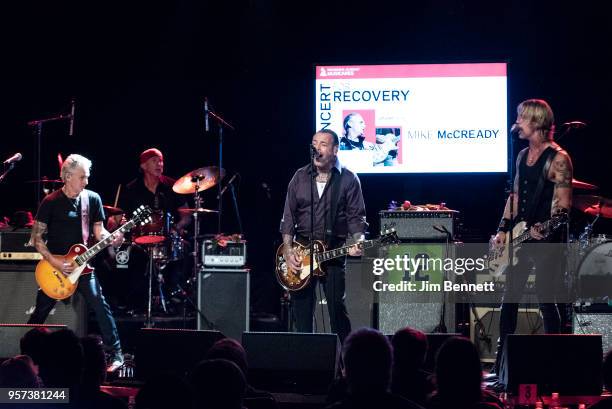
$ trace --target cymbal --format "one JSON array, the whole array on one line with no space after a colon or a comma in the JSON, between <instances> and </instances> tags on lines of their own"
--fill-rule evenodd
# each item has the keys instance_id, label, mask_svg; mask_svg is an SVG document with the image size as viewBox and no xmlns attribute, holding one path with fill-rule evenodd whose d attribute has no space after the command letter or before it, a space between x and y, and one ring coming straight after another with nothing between
<instances>
[{"instance_id":1,"label":"cymbal","mask_svg":"<svg viewBox=\"0 0 612 409\"><path fill-rule=\"evenodd\" d=\"M612 218L612 200L600 196L592 195L578 195L573 198L573 206L578 209L589 215L594 216L600 214L603 218Z\"/></svg>"},{"instance_id":2,"label":"cymbal","mask_svg":"<svg viewBox=\"0 0 612 409\"><path fill-rule=\"evenodd\" d=\"M594 190L598 189L598 186L585 182L576 179L572 179L572 187L578 189Z\"/></svg>"},{"instance_id":3,"label":"cymbal","mask_svg":"<svg viewBox=\"0 0 612 409\"><path fill-rule=\"evenodd\" d=\"M43 177L39 180L29 180L24 183L62 183L62 180L54 179L50 179L46 177Z\"/></svg>"},{"instance_id":4,"label":"cymbal","mask_svg":"<svg viewBox=\"0 0 612 409\"><path fill-rule=\"evenodd\" d=\"M107 205L104 205L103 207L105 212L107 216L114 216L124 214L125 212L121 209L120 208Z\"/></svg>"},{"instance_id":5,"label":"cymbal","mask_svg":"<svg viewBox=\"0 0 612 409\"><path fill-rule=\"evenodd\" d=\"M208 189L218 183L225 175L225 170L221 168L220 173L218 167L210 166L212 167L205 167L194 170L188 173L176 181L173 186L173 191L180 194L191 194L195 193L196 187L196 179L199 180L197 192Z\"/></svg>"},{"instance_id":6,"label":"cymbal","mask_svg":"<svg viewBox=\"0 0 612 409\"><path fill-rule=\"evenodd\" d=\"M178 211L181 215L185 215L186 214L191 215L194 213L218 213L218 210L207 209L203 208L199 207L201 208L179 208Z\"/></svg>"}]
</instances>

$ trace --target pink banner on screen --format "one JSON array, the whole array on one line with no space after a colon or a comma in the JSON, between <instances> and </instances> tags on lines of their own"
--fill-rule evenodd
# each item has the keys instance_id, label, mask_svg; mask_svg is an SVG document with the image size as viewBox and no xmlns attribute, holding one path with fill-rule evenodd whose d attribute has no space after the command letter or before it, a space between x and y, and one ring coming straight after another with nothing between
<instances>
[{"instance_id":1,"label":"pink banner on screen","mask_svg":"<svg viewBox=\"0 0 612 409\"><path fill-rule=\"evenodd\" d=\"M351 66L321 66L317 67L316 74L316 79L337 78L368 79L371 78L418 78L441 77L467 77L506 76L507 72L505 63L477 63L473 64L426 64L404 65L373 65Z\"/></svg>"}]
</instances>

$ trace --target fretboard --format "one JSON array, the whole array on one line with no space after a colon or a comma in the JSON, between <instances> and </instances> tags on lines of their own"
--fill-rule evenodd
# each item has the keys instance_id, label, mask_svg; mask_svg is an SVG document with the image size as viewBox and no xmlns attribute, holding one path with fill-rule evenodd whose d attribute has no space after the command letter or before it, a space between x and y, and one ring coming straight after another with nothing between
<instances>
[{"instance_id":1,"label":"fretboard","mask_svg":"<svg viewBox=\"0 0 612 409\"><path fill-rule=\"evenodd\" d=\"M124 233L128 231L133 228L135 224L135 220L131 220L126 223L114 231L113 233L90 248L85 252L81 254L74 259L76 263L80 266L86 263L97 254L104 249L110 245L114 239L114 233Z\"/></svg>"},{"instance_id":2,"label":"fretboard","mask_svg":"<svg viewBox=\"0 0 612 409\"><path fill-rule=\"evenodd\" d=\"M349 249L354 245L350 245L326 251L321 253L315 254L315 261L319 263L323 262L339 257L347 255L349 253ZM376 240L369 240L356 243L361 249L365 249L370 248L376 245L379 240L375 239Z\"/></svg>"},{"instance_id":3,"label":"fretboard","mask_svg":"<svg viewBox=\"0 0 612 409\"><path fill-rule=\"evenodd\" d=\"M550 219L543 223L542 222L541 232L546 236L549 232L550 229L553 229L557 227L554 224L555 219ZM520 244L531 237L530 234L530 229L527 229L527 230L513 239L513 245L517 246L516 245Z\"/></svg>"}]
</instances>

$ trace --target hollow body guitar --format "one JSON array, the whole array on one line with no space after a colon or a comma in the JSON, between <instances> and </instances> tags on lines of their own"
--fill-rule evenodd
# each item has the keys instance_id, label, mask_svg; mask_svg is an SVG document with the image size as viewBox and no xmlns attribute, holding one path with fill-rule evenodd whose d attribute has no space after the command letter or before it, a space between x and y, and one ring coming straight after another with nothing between
<instances>
[{"instance_id":1,"label":"hollow body guitar","mask_svg":"<svg viewBox=\"0 0 612 409\"><path fill-rule=\"evenodd\" d=\"M46 259L39 261L36 267L35 274L37 284L46 295L56 300L62 300L71 296L76 290L80 276L91 273L94 269L87 263L97 254L111 244L115 237L115 233L125 233L134 227L139 224L143 225L150 221L151 209L142 205L134 211L131 220L116 229L113 233L90 248L82 244L73 244L67 254L60 256L54 256L61 259L63 263L69 263L75 268L72 272L67 274L54 268Z\"/></svg>"},{"instance_id":2,"label":"hollow body guitar","mask_svg":"<svg viewBox=\"0 0 612 409\"><path fill-rule=\"evenodd\" d=\"M309 246L294 241L293 246L294 252L303 259L300 270L292 270L283 256L283 244L280 245L276 253L276 266L275 271L278 282L284 288L289 291L297 291L303 289L309 282L311 278L310 269L311 259L313 264L313 276L325 276L325 272L321 265L323 262L347 255L352 245L345 246L330 250L326 250L324 243L316 239L313 244L314 252L314 257L310 258L310 251ZM368 240L357 243L360 249L366 249L395 243L399 242L395 229L391 229L385 231L378 239Z\"/></svg>"}]
</instances>

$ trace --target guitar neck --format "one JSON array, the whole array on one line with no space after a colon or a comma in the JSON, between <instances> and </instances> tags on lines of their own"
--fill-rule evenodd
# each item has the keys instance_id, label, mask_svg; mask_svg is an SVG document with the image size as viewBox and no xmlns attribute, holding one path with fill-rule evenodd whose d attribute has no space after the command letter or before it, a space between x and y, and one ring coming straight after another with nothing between
<instances>
[{"instance_id":1,"label":"guitar neck","mask_svg":"<svg viewBox=\"0 0 612 409\"><path fill-rule=\"evenodd\" d=\"M354 246L352 245L342 247L331 250L325 251L321 253L315 255L315 260L320 263L320 262L324 262L329 260L347 255L349 253L349 249ZM361 242L357 243L361 249L365 249L370 248L376 245L377 240L368 240Z\"/></svg>"},{"instance_id":2,"label":"guitar neck","mask_svg":"<svg viewBox=\"0 0 612 409\"><path fill-rule=\"evenodd\" d=\"M527 230L516 237L512 240L513 245L517 245L520 244L530 238L530 229L527 229ZM554 220L550 219L543 223L542 224L541 232L546 232L545 237L548 233L548 231L551 227L553 221Z\"/></svg>"},{"instance_id":3,"label":"guitar neck","mask_svg":"<svg viewBox=\"0 0 612 409\"><path fill-rule=\"evenodd\" d=\"M96 244L80 255L75 258L75 262L79 265L82 265L86 263L101 251L110 245L114 239L114 233L124 233L128 231L135 226L135 220L131 220L126 223L117 229L110 235Z\"/></svg>"}]
</instances>

